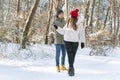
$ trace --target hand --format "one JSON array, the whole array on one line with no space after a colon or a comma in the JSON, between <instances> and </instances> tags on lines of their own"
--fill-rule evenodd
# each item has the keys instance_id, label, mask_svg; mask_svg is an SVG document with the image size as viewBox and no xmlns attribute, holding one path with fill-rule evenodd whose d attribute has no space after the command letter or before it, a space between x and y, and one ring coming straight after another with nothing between
<instances>
[{"instance_id":1,"label":"hand","mask_svg":"<svg viewBox=\"0 0 120 80\"><path fill-rule=\"evenodd\" d=\"M58 26L54 25L54 28L57 29L58 29Z\"/></svg>"},{"instance_id":2,"label":"hand","mask_svg":"<svg viewBox=\"0 0 120 80\"><path fill-rule=\"evenodd\" d=\"M84 43L81 43L81 47L83 50L84 46Z\"/></svg>"}]
</instances>

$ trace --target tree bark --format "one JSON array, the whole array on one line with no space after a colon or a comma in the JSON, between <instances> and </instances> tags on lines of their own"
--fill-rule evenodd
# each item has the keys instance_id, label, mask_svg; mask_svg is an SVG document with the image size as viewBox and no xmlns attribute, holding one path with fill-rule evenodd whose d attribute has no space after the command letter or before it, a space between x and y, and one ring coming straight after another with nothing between
<instances>
[{"instance_id":1,"label":"tree bark","mask_svg":"<svg viewBox=\"0 0 120 80\"><path fill-rule=\"evenodd\" d=\"M113 0L110 0L110 32L112 33L113 32L112 28L113 28L112 24L113 14L112 9L113 11Z\"/></svg>"},{"instance_id":2,"label":"tree bark","mask_svg":"<svg viewBox=\"0 0 120 80\"><path fill-rule=\"evenodd\" d=\"M17 0L17 15L19 15L20 7L20 0Z\"/></svg>"},{"instance_id":3,"label":"tree bark","mask_svg":"<svg viewBox=\"0 0 120 80\"><path fill-rule=\"evenodd\" d=\"M35 0L32 8L31 9L30 13L27 20L25 25L23 31L21 42L21 46L24 50L26 48L25 44L26 44L28 32L29 32L29 29L31 25L33 17L34 17L36 11L39 4L40 0Z\"/></svg>"},{"instance_id":4,"label":"tree bark","mask_svg":"<svg viewBox=\"0 0 120 80\"><path fill-rule=\"evenodd\" d=\"M106 16L104 23L104 29L106 26L107 18L109 13L110 7L109 5Z\"/></svg>"},{"instance_id":5,"label":"tree bark","mask_svg":"<svg viewBox=\"0 0 120 80\"><path fill-rule=\"evenodd\" d=\"M0 0L0 26L4 25L3 24L4 19L3 12L4 12L3 7L3 3L4 5L3 0Z\"/></svg>"},{"instance_id":6,"label":"tree bark","mask_svg":"<svg viewBox=\"0 0 120 80\"><path fill-rule=\"evenodd\" d=\"M100 13L101 0L100 2L100 0L98 2L98 6L97 19L97 29L100 29L100 23L99 25L100 21L99 23L100 19L100 15L99 17Z\"/></svg>"},{"instance_id":7,"label":"tree bark","mask_svg":"<svg viewBox=\"0 0 120 80\"><path fill-rule=\"evenodd\" d=\"M65 0L65 18L67 22L68 19L68 0Z\"/></svg>"},{"instance_id":8,"label":"tree bark","mask_svg":"<svg viewBox=\"0 0 120 80\"><path fill-rule=\"evenodd\" d=\"M89 12L90 0L89 1L85 0L85 5L84 3L85 7L85 11L84 22L84 27L88 27L89 16Z\"/></svg>"},{"instance_id":9,"label":"tree bark","mask_svg":"<svg viewBox=\"0 0 120 80\"><path fill-rule=\"evenodd\" d=\"M53 7L53 0L51 0L50 4L51 2L51 4L48 14L47 24L45 37L45 44L48 44L48 37L49 29L51 18L52 11Z\"/></svg>"},{"instance_id":10,"label":"tree bark","mask_svg":"<svg viewBox=\"0 0 120 80\"><path fill-rule=\"evenodd\" d=\"M58 1L57 4L57 9L60 9L62 4L62 0L56 0Z\"/></svg>"},{"instance_id":11,"label":"tree bark","mask_svg":"<svg viewBox=\"0 0 120 80\"><path fill-rule=\"evenodd\" d=\"M120 5L119 3L118 6L116 1L116 19L117 17L116 21L117 19L116 24L117 24L116 27L116 45L118 45L119 40L118 36L119 38L118 33L119 35L120 23L119 25L120 17L120 7L119 9Z\"/></svg>"},{"instance_id":12,"label":"tree bark","mask_svg":"<svg viewBox=\"0 0 120 80\"><path fill-rule=\"evenodd\" d=\"M16 26L15 24L16 27L15 34L13 42L18 43L20 43L19 34L20 34L19 31L19 20L20 8L20 0L17 0L17 4L16 15L17 13L16 18Z\"/></svg>"},{"instance_id":13,"label":"tree bark","mask_svg":"<svg viewBox=\"0 0 120 80\"><path fill-rule=\"evenodd\" d=\"M91 15L89 27L91 27L91 31L92 30L93 22L93 17L94 13L95 1L97 0L93 0L92 7Z\"/></svg>"},{"instance_id":14,"label":"tree bark","mask_svg":"<svg viewBox=\"0 0 120 80\"><path fill-rule=\"evenodd\" d=\"M114 0L113 3L114 4L113 7L114 11L113 9L114 17L114 46L118 45L116 44L117 40L116 29L116 16L117 18L116 11L116 0Z\"/></svg>"}]
</instances>

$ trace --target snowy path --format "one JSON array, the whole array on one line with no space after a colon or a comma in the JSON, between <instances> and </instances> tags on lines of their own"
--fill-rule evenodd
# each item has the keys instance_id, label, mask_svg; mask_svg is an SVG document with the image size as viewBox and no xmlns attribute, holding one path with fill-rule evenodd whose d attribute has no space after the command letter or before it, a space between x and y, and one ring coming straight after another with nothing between
<instances>
[{"instance_id":1,"label":"snowy path","mask_svg":"<svg viewBox=\"0 0 120 80\"><path fill-rule=\"evenodd\" d=\"M108 57L94 57L79 55L77 55L75 66L76 68L76 73L75 77L69 77L66 72L57 73L55 70L54 61L54 59L35 61L14 61L0 60L0 80L120 80L120 59L116 58Z\"/></svg>"}]
</instances>

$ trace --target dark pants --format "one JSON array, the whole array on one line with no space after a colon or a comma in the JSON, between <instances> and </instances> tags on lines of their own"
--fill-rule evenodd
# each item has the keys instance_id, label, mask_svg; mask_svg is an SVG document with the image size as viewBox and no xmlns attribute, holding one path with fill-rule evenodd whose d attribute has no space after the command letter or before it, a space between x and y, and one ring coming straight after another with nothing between
<instances>
[{"instance_id":1,"label":"dark pants","mask_svg":"<svg viewBox=\"0 0 120 80\"><path fill-rule=\"evenodd\" d=\"M56 66L59 66L60 54L61 50L62 51L61 64L61 65L65 65L65 60L66 54L65 45L63 44L58 44L54 45L56 46Z\"/></svg>"},{"instance_id":2,"label":"dark pants","mask_svg":"<svg viewBox=\"0 0 120 80\"><path fill-rule=\"evenodd\" d=\"M75 57L78 47L79 43L77 42L66 42L65 40L66 51L67 49L68 58L69 68L73 68L74 67L73 64L74 66Z\"/></svg>"}]
</instances>

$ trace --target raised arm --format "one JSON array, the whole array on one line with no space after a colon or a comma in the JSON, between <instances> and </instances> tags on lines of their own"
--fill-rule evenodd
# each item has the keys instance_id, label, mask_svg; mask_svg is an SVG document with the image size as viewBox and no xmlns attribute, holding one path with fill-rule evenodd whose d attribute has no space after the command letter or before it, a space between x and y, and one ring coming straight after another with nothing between
<instances>
[{"instance_id":1,"label":"raised arm","mask_svg":"<svg viewBox=\"0 0 120 80\"><path fill-rule=\"evenodd\" d=\"M65 33L65 29L66 25L65 24L64 28L62 28L58 26L54 25L54 26L56 29L56 31L62 35L66 34Z\"/></svg>"},{"instance_id":2,"label":"raised arm","mask_svg":"<svg viewBox=\"0 0 120 80\"><path fill-rule=\"evenodd\" d=\"M60 27L57 28L59 29L55 30L62 35L66 34L65 33L65 30Z\"/></svg>"}]
</instances>

